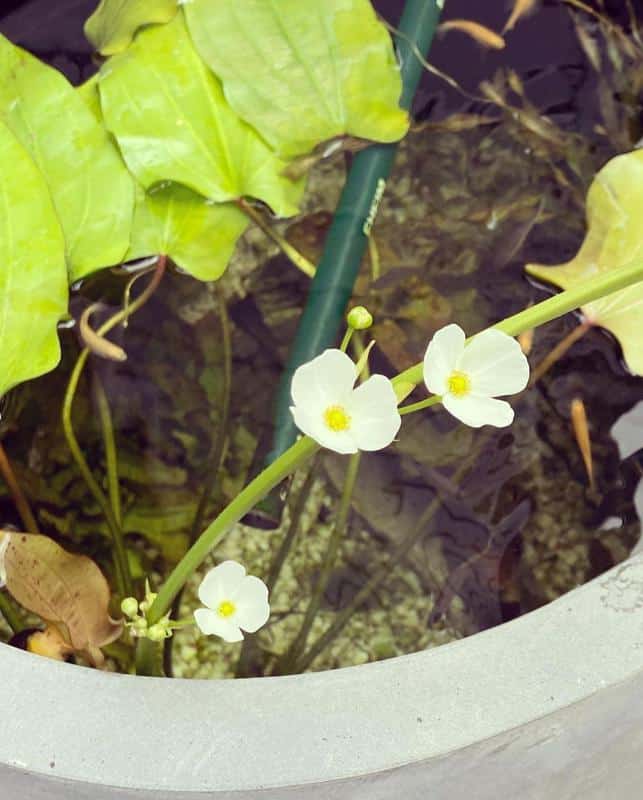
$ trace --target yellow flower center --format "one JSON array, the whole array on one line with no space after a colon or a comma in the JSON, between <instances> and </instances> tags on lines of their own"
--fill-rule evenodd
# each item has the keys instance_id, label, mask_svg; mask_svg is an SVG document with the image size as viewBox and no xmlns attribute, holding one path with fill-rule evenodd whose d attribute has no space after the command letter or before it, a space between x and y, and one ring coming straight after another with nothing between
<instances>
[{"instance_id":1,"label":"yellow flower center","mask_svg":"<svg viewBox=\"0 0 643 800\"><path fill-rule=\"evenodd\" d=\"M227 618L234 614L236 607L234 603L228 600L224 600L219 604L218 609L218 614L222 617Z\"/></svg>"},{"instance_id":2,"label":"yellow flower center","mask_svg":"<svg viewBox=\"0 0 643 800\"><path fill-rule=\"evenodd\" d=\"M458 397L464 396L469 393L471 386L469 377L465 374L455 370L448 379L447 384L448 392Z\"/></svg>"},{"instance_id":3,"label":"yellow flower center","mask_svg":"<svg viewBox=\"0 0 643 800\"><path fill-rule=\"evenodd\" d=\"M336 432L347 430L350 426L351 419L342 406L334 405L336 406L331 406L326 409L323 416L327 427Z\"/></svg>"}]
</instances>

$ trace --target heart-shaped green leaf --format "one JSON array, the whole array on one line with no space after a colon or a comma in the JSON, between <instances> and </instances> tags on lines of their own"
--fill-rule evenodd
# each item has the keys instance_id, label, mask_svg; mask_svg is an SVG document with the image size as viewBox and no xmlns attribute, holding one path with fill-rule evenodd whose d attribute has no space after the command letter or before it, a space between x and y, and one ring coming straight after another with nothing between
<instances>
[{"instance_id":1,"label":"heart-shaped green leaf","mask_svg":"<svg viewBox=\"0 0 643 800\"><path fill-rule=\"evenodd\" d=\"M139 187L135 208L131 247L127 255L128 260L161 253L169 256L180 267L200 280L216 280L223 273L232 254L236 242L248 224L248 218L232 204L218 204L206 199L180 184L172 184L157 186L148 193Z\"/></svg>"},{"instance_id":2,"label":"heart-shaped green leaf","mask_svg":"<svg viewBox=\"0 0 643 800\"><path fill-rule=\"evenodd\" d=\"M194 48L186 29L183 14L179 13L171 23L142 31L127 51L112 58L103 66L99 82L102 110L107 125L117 138L122 153L130 169L145 189L165 181L180 183L216 202L224 202L248 195L263 200L279 215L287 216L296 213L304 183L291 181L282 174L286 165L253 129L232 110L225 99L220 83L203 62Z\"/></svg>"},{"instance_id":3,"label":"heart-shaped green leaf","mask_svg":"<svg viewBox=\"0 0 643 800\"><path fill-rule=\"evenodd\" d=\"M46 65L0 36L0 118L28 150L47 181L65 237L69 273L73 281L99 268L120 262L128 247L134 194L133 182L111 138L90 112L79 95L59 72Z\"/></svg>"},{"instance_id":4,"label":"heart-shaped green leaf","mask_svg":"<svg viewBox=\"0 0 643 800\"><path fill-rule=\"evenodd\" d=\"M587 199L587 235L577 255L570 262L550 267L538 264L528 264L525 269L532 276L555 284L563 289L571 288L600 273L611 270L643 257L643 149L612 158L597 174L590 188ZM643 283L638 283L583 306L582 311L587 320L611 331L621 344L625 361L633 373L643 375Z\"/></svg>"},{"instance_id":5,"label":"heart-shaped green leaf","mask_svg":"<svg viewBox=\"0 0 643 800\"><path fill-rule=\"evenodd\" d=\"M283 0L268 2L252 0L191 0L184 6L190 32L200 55L223 82L226 97L234 109L255 127L282 155L290 157L308 152L321 142L342 134L385 142L398 140L407 132L408 116L398 105L401 92L401 80L389 34L377 18L369 0Z\"/></svg>"},{"instance_id":6,"label":"heart-shaped green leaf","mask_svg":"<svg viewBox=\"0 0 643 800\"><path fill-rule=\"evenodd\" d=\"M178 0L101 0L100 4L85 23L85 34L97 51L104 55L110 55L123 51L131 42L138 29L149 24L169 22L178 10Z\"/></svg>"},{"instance_id":7,"label":"heart-shaped green leaf","mask_svg":"<svg viewBox=\"0 0 643 800\"><path fill-rule=\"evenodd\" d=\"M67 311L67 274L65 260L64 240L45 180L27 151L5 124L0 121L0 248L0 397L17 384L46 372L55 367L61 357L56 324Z\"/></svg>"}]
</instances>

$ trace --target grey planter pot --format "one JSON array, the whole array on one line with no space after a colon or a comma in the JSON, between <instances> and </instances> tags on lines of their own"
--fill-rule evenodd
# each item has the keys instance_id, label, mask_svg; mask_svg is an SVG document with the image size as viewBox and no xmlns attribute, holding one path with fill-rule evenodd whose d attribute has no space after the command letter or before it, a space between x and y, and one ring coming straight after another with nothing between
<instances>
[{"instance_id":1,"label":"grey planter pot","mask_svg":"<svg viewBox=\"0 0 643 800\"><path fill-rule=\"evenodd\" d=\"M0 785L2 800L196 800L202 796L222 800L310 798L316 800L456 800L460 798L540 800L634 800L641 797L643 769L643 556L637 556L548 606L502 626L440 648L370 665L301 676L219 682L150 679L113 675L52 662L5 646L0 647L0 696L3 720L0 738Z\"/></svg>"}]
</instances>

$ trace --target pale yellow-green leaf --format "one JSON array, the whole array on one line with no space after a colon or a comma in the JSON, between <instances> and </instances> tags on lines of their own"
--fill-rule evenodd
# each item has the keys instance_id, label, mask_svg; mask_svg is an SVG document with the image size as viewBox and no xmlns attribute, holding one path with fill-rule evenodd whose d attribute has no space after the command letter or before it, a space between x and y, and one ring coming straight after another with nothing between
<instances>
[{"instance_id":1,"label":"pale yellow-green leaf","mask_svg":"<svg viewBox=\"0 0 643 800\"><path fill-rule=\"evenodd\" d=\"M282 174L286 165L254 130L235 113L226 101L219 81L203 62L194 48L186 29L183 14L179 13L171 23L143 30L128 50L110 59L102 68L99 82L102 111L108 127L117 139L122 153L131 171L145 189L166 181L183 184L207 198L221 203L245 196L263 199L280 217L296 214L304 183L291 181Z\"/></svg>"},{"instance_id":2,"label":"pale yellow-green leaf","mask_svg":"<svg viewBox=\"0 0 643 800\"><path fill-rule=\"evenodd\" d=\"M117 263L121 260L128 247L134 192L133 182L109 134L97 121L78 94L61 74L0 36L0 117L29 152L46 179L65 236L68 267L71 280L75 280L97 269Z\"/></svg>"},{"instance_id":3,"label":"pale yellow-green leaf","mask_svg":"<svg viewBox=\"0 0 643 800\"><path fill-rule=\"evenodd\" d=\"M223 83L226 96L233 108L256 128L283 155L290 157L308 152L321 142L343 134L384 142L398 141L408 130L408 116L399 106L401 80L389 33L378 20L369 0L268 0L261 2L254 0L192 0L184 6L191 35L200 54Z\"/></svg>"},{"instance_id":4,"label":"pale yellow-green leaf","mask_svg":"<svg viewBox=\"0 0 643 800\"><path fill-rule=\"evenodd\" d=\"M97 8L87 20L84 28L85 34L98 52L107 56L120 52L129 45L138 29L149 24L168 22L175 15L179 5L177 0L101 0Z\"/></svg>"},{"instance_id":5,"label":"pale yellow-green leaf","mask_svg":"<svg viewBox=\"0 0 643 800\"><path fill-rule=\"evenodd\" d=\"M148 193L139 187L137 194L132 232L131 248L127 255L127 261L161 253L169 256L179 267L200 280L216 280L223 273L232 254L237 240L247 226L249 220L235 205L215 203L178 184L171 183L155 187Z\"/></svg>"},{"instance_id":6,"label":"pale yellow-green leaf","mask_svg":"<svg viewBox=\"0 0 643 800\"><path fill-rule=\"evenodd\" d=\"M0 397L17 384L51 370L60 361L60 348L56 325L67 311L68 285L63 236L45 180L27 151L4 123L0 119Z\"/></svg>"},{"instance_id":7,"label":"pale yellow-green leaf","mask_svg":"<svg viewBox=\"0 0 643 800\"><path fill-rule=\"evenodd\" d=\"M612 158L597 174L590 188L587 199L587 235L577 255L569 262L555 266L528 264L525 269L531 276L553 283L563 289L571 288L602 272L611 270L643 257L643 149ZM587 320L605 328L615 335L621 344L625 361L633 373L643 375L643 283L638 283L586 305L581 309Z\"/></svg>"}]
</instances>

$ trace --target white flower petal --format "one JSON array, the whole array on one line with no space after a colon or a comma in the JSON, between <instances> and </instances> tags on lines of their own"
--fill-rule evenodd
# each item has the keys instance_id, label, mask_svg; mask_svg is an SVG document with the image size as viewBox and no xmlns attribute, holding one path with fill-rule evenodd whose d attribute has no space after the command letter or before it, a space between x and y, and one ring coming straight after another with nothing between
<instances>
[{"instance_id":1,"label":"white flower petal","mask_svg":"<svg viewBox=\"0 0 643 800\"><path fill-rule=\"evenodd\" d=\"M304 433L309 436L322 446L342 454L348 454L357 452L357 446L351 429L344 431L334 431L327 426L323 417L324 408L320 409L314 418L307 408L290 407L296 426Z\"/></svg>"},{"instance_id":2,"label":"white flower petal","mask_svg":"<svg viewBox=\"0 0 643 800\"><path fill-rule=\"evenodd\" d=\"M291 394L293 402L296 407L302 406L310 410L325 408L329 405L341 403L350 393L357 377L355 364L347 354L337 349L327 349L320 355L295 370L291 385Z\"/></svg>"},{"instance_id":3,"label":"white flower petal","mask_svg":"<svg viewBox=\"0 0 643 800\"><path fill-rule=\"evenodd\" d=\"M349 412L353 421L352 430L357 446L360 450L369 451L379 450L391 444L399 430L402 421L397 406L397 398L390 380L382 375L374 375L369 378L354 391L349 406Z\"/></svg>"},{"instance_id":4,"label":"white flower petal","mask_svg":"<svg viewBox=\"0 0 643 800\"><path fill-rule=\"evenodd\" d=\"M234 599L237 609L235 615L235 621L242 630L253 633L263 626L269 618L270 608L268 601L268 590L265 584L258 578L254 576L247 576L243 581L237 595Z\"/></svg>"},{"instance_id":5,"label":"white flower petal","mask_svg":"<svg viewBox=\"0 0 643 800\"><path fill-rule=\"evenodd\" d=\"M447 390L447 382L450 375L455 369L464 349L465 337L464 331L457 324L451 324L442 328L435 333L428 346L424 357L423 370L424 381L429 391L435 394L443 395Z\"/></svg>"},{"instance_id":6,"label":"white flower petal","mask_svg":"<svg viewBox=\"0 0 643 800\"><path fill-rule=\"evenodd\" d=\"M513 410L508 402L483 396L470 394L462 397L458 397L448 393L443 398L443 405L453 416L469 426L477 428L487 424L497 427L505 427L511 424L514 418Z\"/></svg>"},{"instance_id":7,"label":"white flower petal","mask_svg":"<svg viewBox=\"0 0 643 800\"><path fill-rule=\"evenodd\" d=\"M215 635L219 636L227 642L237 642L242 641L244 637L236 621L236 617L226 618L222 617L212 610L205 608L199 608L194 611L195 622L204 635Z\"/></svg>"},{"instance_id":8,"label":"white flower petal","mask_svg":"<svg viewBox=\"0 0 643 800\"><path fill-rule=\"evenodd\" d=\"M216 609L221 601L228 599L236 592L238 587L246 575L246 571L242 564L228 559L207 572L198 589L198 596L201 602L209 608Z\"/></svg>"},{"instance_id":9,"label":"white flower petal","mask_svg":"<svg viewBox=\"0 0 643 800\"><path fill-rule=\"evenodd\" d=\"M493 397L512 394L522 391L527 385L529 378L529 364L517 341L503 332L495 329L488 329L475 336L465 347L459 361L458 368L470 377L472 393Z\"/></svg>"}]
</instances>

